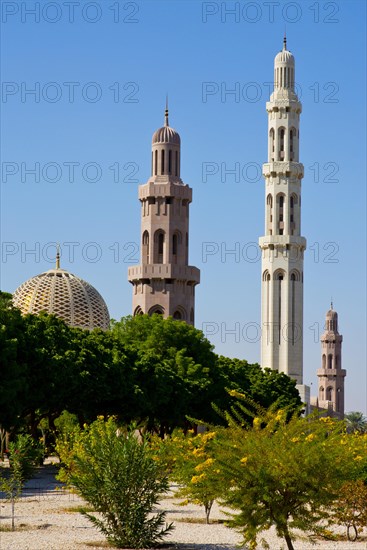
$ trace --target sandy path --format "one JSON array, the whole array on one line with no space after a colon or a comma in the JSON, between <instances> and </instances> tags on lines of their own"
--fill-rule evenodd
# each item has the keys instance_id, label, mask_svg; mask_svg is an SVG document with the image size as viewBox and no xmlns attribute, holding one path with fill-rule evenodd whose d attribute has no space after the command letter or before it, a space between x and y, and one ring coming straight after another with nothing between
<instances>
[{"instance_id":1,"label":"sandy path","mask_svg":"<svg viewBox=\"0 0 367 550\"><path fill-rule=\"evenodd\" d=\"M88 550L106 547L103 537L81 513L70 510L85 503L77 496L65 490L61 484L55 481L55 467L49 465L37 471L37 475L27 484L24 495L16 505L16 532L0 531L0 550ZM203 518L203 509L192 505L182 507L177 505L177 499L165 498L162 502L162 507L167 510L167 522L175 522L175 530L166 540L175 544L181 550L233 550L241 539L239 535L222 524L207 525L182 521L186 518ZM331 550L367 550L367 544L365 540L358 542L342 542L319 541L314 546L310 539L295 542L296 550L316 549ZM0 499L0 528L10 527L11 517L10 504ZM263 533L272 550L280 550L286 547L284 542L277 538L273 530ZM215 505L211 516L213 520L225 517Z\"/></svg>"}]
</instances>

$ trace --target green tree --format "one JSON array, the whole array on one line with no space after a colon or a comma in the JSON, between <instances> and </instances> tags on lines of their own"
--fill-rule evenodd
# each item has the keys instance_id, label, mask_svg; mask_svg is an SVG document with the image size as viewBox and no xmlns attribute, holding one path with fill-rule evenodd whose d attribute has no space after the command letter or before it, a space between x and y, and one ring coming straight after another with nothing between
<instances>
[{"instance_id":1,"label":"green tree","mask_svg":"<svg viewBox=\"0 0 367 550\"><path fill-rule=\"evenodd\" d=\"M27 367L24 355L25 344L24 341L24 322L19 310L13 307L10 294L0 292L0 430L4 433L16 427L19 423L20 418L27 389ZM0 455L2 458L4 449L3 444L4 438L1 438L2 446L1 444Z\"/></svg>"},{"instance_id":2,"label":"green tree","mask_svg":"<svg viewBox=\"0 0 367 550\"><path fill-rule=\"evenodd\" d=\"M159 464L154 458L146 436L137 436L135 425L126 432L120 429L112 417L105 421L100 417L89 426L85 426L83 431L74 431L69 448L64 437L58 449L68 474L67 480L94 509L100 516L82 512L99 529L104 533L109 541L121 548L148 548L156 545L171 531L172 525L164 525L165 511L153 513L154 506L158 503L160 496L168 490L168 481Z\"/></svg>"},{"instance_id":3,"label":"green tree","mask_svg":"<svg viewBox=\"0 0 367 550\"><path fill-rule=\"evenodd\" d=\"M365 462L367 442L362 438L343 433L344 424L329 418L318 418L314 416L300 419L296 414L289 420L288 411L282 410L264 412L255 417L251 428L244 428L241 402L235 411L227 416L229 427L220 431L214 457L222 469L225 490L221 496L222 503L239 512L230 514L229 526L236 528L243 535L244 543L250 543L250 548L255 548L259 532L274 525L279 536L285 539L288 549L293 550L294 529L305 531L312 530L319 520L327 517L327 509L338 496L339 491L344 482L357 476ZM246 404L244 409L247 414Z\"/></svg>"},{"instance_id":4,"label":"green tree","mask_svg":"<svg viewBox=\"0 0 367 550\"><path fill-rule=\"evenodd\" d=\"M361 412L353 411L346 414L344 418L346 422L347 430L350 433L367 433L367 418Z\"/></svg>"},{"instance_id":5,"label":"green tree","mask_svg":"<svg viewBox=\"0 0 367 550\"><path fill-rule=\"evenodd\" d=\"M211 412L211 387L213 383L216 359L212 346L200 331L184 322L176 321L171 318L164 319L159 315L143 315L134 317L126 317L112 324L112 333L118 342L124 346L127 352L135 354L135 386L141 390L140 397L137 393L136 419L147 418L147 429L155 430L163 436L178 426L188 429L191 425L186 416L201 418Z\"/></svg>"},{"instance_id":6,"label":"green tree","mask_svg":"<svg viewBox=\"0 0 367 550\"><path fill-rule=\"evenodd\" d=\"M210 514L214 500L220 495L219 486L221 472L213 456L212 449L215 432L209 431L195 435L192 430L185 434L180 430L175 430L172 436L158 442L153 439L153 443L157 448L157 457L171 473L169 478L179 484L179 488L174 495L185 500L181 504L193 503L204 507L206 523L210 524Z\"/></svg>"},{"instance_id":7,"label":"green tree","mask_svg":"<svg viewBox=\"0 0 367 550\"><path fill-rule=\"evenodd\" d=\"M42 450L29 435L19 434L15 441L9 443L9 461L10 469L0 468L0 489L4 491L11 503L12 513L12 530L15 530L15 503L22 491L24 483L32 477L36 466L42 455Z\"/></svg>"},{"instance_id":8,"label":"green tree","mask_svg":"<svg viewBox=\"0 0 367 550\"><path fill-rule=\"evenodd\" d=\"M334 503L332 509L332 520L337 522L340 525L345 525L347 529L347 536L348 540L356 540L360 531L367 525L367 487L363 481L359 479L346 482L342 485L337 499Z\"/></svg>"}]
</instances>

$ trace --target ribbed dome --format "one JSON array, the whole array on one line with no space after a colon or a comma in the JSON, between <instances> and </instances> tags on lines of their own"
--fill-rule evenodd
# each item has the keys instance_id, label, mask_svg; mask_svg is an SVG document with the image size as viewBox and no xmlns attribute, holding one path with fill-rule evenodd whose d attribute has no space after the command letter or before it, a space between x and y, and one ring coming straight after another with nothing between
<instances>
[{"instance_id":1,"label":"ribbed dome","mask_svg":"<svg viewBox=\"0 0 367 550\"><path fill-rule=\"evenodd\" d=\"M289 51L284 49L278 53L275 58L275 64L285 64L289 65L294 66L295 60L293 54Z\"/></svg>"},{"instance_id":2,"label":"ribbed dome","mask_svg":"<svg viewBox=\"0 0 367 550\"><path fill-rule=\"evenodd\" d=\"M180 145L180 137L178 133L174 129L169 126L168 119L168 110L166 107L165 116L165 122L164 126L155 131L152 138L152 145L159 143L164 143Z\"/></svg>"},{"instance_id":3,"label":"ribbed dome","mask_svg":"<svg viewBox=\"0 0 367 550\"><path fill-rule=\"evenodd\" d=\"M178 133L172 128L168 126L164 126L155 131L152 138L152 144L161 143L171 143L175 144L180 145L180 137Z\"/></svg>"},{"instance_id":4,"label":"ribbed dome","mask_svg":"<svg viewBox=\"0 0 367 550\"><path fill-rule=\"evenodd\" d=\"M95 328L108 329L110 319L107 307L102 297L96 289L87 282L64 270L57 267L29 279L17 288L13 296L13 304L19 308L24 315L28 313L39 314L42 310L50 314L54 314L65 321L68 325L91 330Z\"/></svg>"},{"instance_id":5,"label":"ribbed dome","mask_svg":"<svg viewBox=\"0 0 367 550\"><path fill-rule=\"evenodd\" d=\"M337 319L338 315L336 311L332 309L331 309L327 311L326 316L327 319Z\"/></svg>"}]
</instances>

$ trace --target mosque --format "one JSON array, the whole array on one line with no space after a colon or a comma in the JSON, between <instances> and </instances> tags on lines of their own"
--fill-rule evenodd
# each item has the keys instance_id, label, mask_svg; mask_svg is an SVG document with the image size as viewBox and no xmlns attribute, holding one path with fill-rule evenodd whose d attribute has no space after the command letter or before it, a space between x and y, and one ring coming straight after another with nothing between
<instances>
[{"instance_id":1,"label":"mosque","mask_svg":"<svg viewBox=\"0 0 367 550\"><path fill-rule=\"evenodd\" d=\"M318 382L318 396L310 398L310 388L303 384L303 264L306 240L301 234L301 185L304 169L299 160L299 126L302 107L295 90L295 58L288 48L284 37L282 50L276 55L274 63L274 89L266 106L268 117L268 160L263 166L265 185L265 235L258 240L262 252L261 287L261 365L284 373L294 379L307 412L315 407L339 418L344 418L344 380L347 372L342 368L342 337L338 331L338 316L332 305L326 316L325 331L321 338L321 368L317 370ZM139 186L139 199L141 206L141 264L128 268L128 279L133 288L133 315L156 313L195 325L195 286L200 283L200 270L189 264L189 206L192 201L192 189L182 181L180 174L181 140L178 132L169 126L167 104L163 126L152 135L151 175L146 183ZM15 291L13 301L23 314L44 311L55 314L71 325L91 330L95 328L107 330L109 325L109 313L104 300L93 286L61 268L58 253L55 268L28 280Z\"/></svg>"}]
</instances>

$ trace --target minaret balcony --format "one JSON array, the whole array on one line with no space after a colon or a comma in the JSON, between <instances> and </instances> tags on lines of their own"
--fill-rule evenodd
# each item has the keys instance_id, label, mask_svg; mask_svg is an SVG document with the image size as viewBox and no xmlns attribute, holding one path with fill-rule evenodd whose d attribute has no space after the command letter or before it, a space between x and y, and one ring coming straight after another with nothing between
<instances>
[{"instance_id":1,"label":"minaret balcony","mask_svg":"<svg viewBox=\"0 0 367 550\"><path fill-rule=\"evenodd\" d=\"M302 163L291 161L276 161L272 162L263 164L263 177L268 178L275 177L279 175L284 175L287 177L297 177L298 179L302 179L304 175L304 167Z\"/></svg>"},{"instance_id":2,"label":"minaret balcony","mask_svg":"<svg viewBox=\"0 0 367 550\"><path fill-rule=\"evenodd\" d=\"M259 238L259 245L261 249L266 249L272 246L275 248L285 248L288 246L295 246L301 250L305 250L306 248L307 242L305 238L301 236L281 235L267 235Z\"/></svg>"},{"instance_id":3,"label":"minaret balcony","mask_svg":"<svg viewBox=\"0 0 367 550\"><path fill-rule=\"evenodd\" d=\"M139 187L139 199L141 200L145 199L149 197L171 197L180 198L184 200L192 201L192 189L187 185L182 183L180 179L180 183L174 183L171 181L162 182L158 181L153 181L149 180L146 184ZM162 176L162 178L166 178L166 176Z\"/></svg>"},{"instance_id":4,"label":"minaret balcony","mask_svg":"<svg viewBox=\"0 0 367 550\"><path fill-rule=\"evenodd\" d=\"M317 376L322 377L332 377L330 376L345 377L346 375L346 370L344 369L332 369L326 368L324 369L322 368L317 370Z\"/></svg>"},{"instance_id":5,"label":"minaret balcony","mask_svg":"<svg viewBox=\"0 0 367 550\"><path fill-rule=\"evenodd\" d=\"M128 268L128 277L129 283L143 279L173 279L184 280L195 285L200 283L200 270L193 266L189 266L173 264L147 264L143 265L133 266Z\"/></svg>"}]
</instances>

